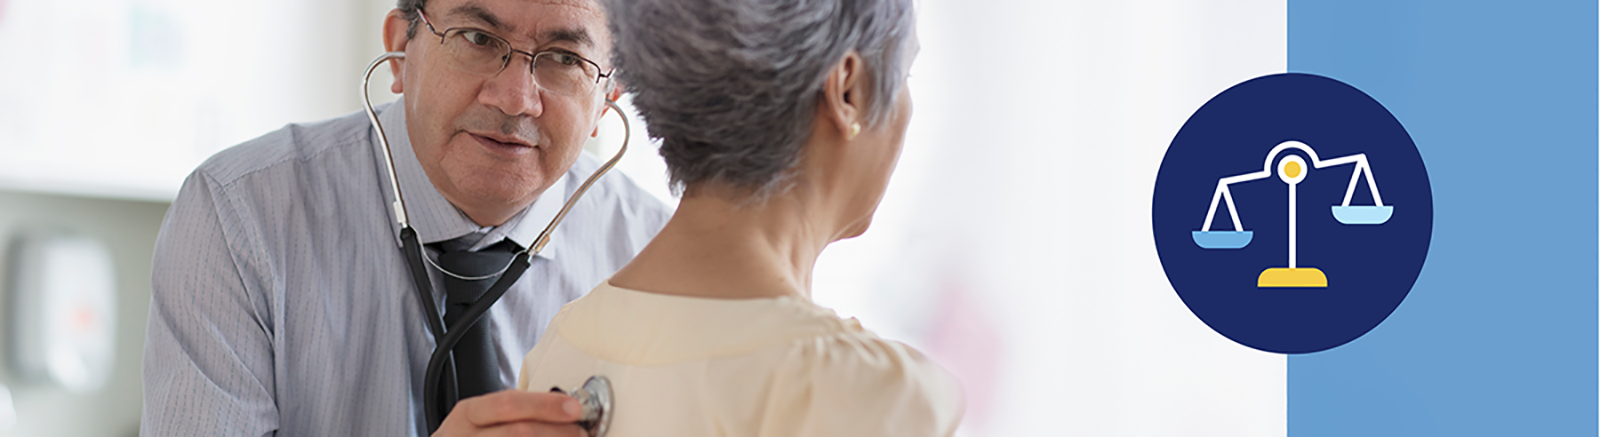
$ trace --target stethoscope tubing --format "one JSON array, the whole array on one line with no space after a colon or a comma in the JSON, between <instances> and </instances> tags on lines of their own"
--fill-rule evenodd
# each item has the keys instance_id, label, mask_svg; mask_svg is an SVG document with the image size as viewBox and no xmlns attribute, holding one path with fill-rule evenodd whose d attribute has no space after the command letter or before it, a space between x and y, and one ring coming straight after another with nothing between
<instances>
[{"instance_id":1,"label":"stethoscope tubing","mask_svg":"<svg viewBox=\"0 0 1600 437\"><path fill-rule=\"evenodd\" d=\"M424 396L425 404L438 401L439 382L447 361L453 366L452 349L466 333L471 326L475 325L504 294L521 276L530 265L530 255L524 252L515 255L506 273L497 280L488 291L463 313L462 317L448 328L442 340L437 342L426 369L424 381ZM435 406L427 409L430 433L436 431L443 418L444 412ZM453 382L449 385L453 393L456 386Z\"/></svg>"},{"instance_id":2,"label":"stethoscope tubing","mask_svg":"<svg viewBox=\"0 0 1600 437\"><path fill-rule=\"evenodd\" d=\"M436 346L430 358L424 377L424 407L429 433L434 433L442 422L444 412L438 408L440 379L446 366L454 366L450 352L470 327L477 323L509 288L531 265L531 256L540 253L550 240L552 232L564 219L576 203L598 179L612 169L626 152L631 134L631 127L626 115L614 101L608 98L604 102L622 119L624 130L623 142L619 150L584 181L542 231L532 246L516 253L500 277L483 296L468 309L461 318L447 328L443 324L442 314L434 303L434 293L424 265L427 260L415 230L410 226L398 180L392 152L381 124L371 103L368 87L372 73L386 61L405 58L404 52L386 52L370 63L364 75L361 88L364 108L380 143L390 184L395 200L392 205L400 232L402 249L423 307L424 315ZM454 397L455 385L452 380L448 392ZM443 273L459 276L440 268Z\"/></svg>"}]
</instances>

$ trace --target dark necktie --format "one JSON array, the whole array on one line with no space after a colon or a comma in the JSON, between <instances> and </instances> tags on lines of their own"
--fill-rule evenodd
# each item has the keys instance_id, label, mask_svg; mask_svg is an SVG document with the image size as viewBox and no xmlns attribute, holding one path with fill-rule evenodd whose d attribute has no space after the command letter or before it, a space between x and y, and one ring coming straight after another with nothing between
<instances>
[{"instance_id":1,"label":"dark necktie","mask_svg":"<svg viewBox=\"0 0 1600 437\"><path fill-rule=\"evenodd\" d=\"M491 337L490 313L485 313L481 319L467 330L452 350L454 365L454 379L457 387L455 399L445 399L448 412L458 400L506 389L501 382L497 356ZM521 248L516 243L507 239L476 252L462 251L444 251L454 241L435 244L441 250L437 259L439 267L461 276L476 277L494 274L504 268ZM500 275L478 280L464 280L444 273L445 295L444 322L447 327L457 322L468 309L490 288ZM443 378L452 379L448 370ZM443 396L449 396L446 390Z\"/></svg>"}]
</instances>

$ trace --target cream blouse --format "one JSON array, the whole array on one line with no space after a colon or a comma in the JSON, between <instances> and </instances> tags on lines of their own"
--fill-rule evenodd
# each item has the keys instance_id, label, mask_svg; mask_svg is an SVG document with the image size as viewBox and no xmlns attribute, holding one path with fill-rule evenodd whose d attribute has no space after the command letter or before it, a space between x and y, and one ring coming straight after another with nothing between
<instances>
[{"instance_id":1,"label":"cream blouse","mask_svg":"<svg viewBox=\"0 0 1600 437\"><path fill-rule=\"evenodd\" d=\"M562 308L523 363L518 389L545 391L557 386L570 394L592 375L605 375L613 386L615 412L607 436L952 436L962 414L963 404L958 381L917 351L901 343L880 338L862 328L854 319L840 319L834 312L797 297L753 299L709 299L656 294L614 287L607 282Z\"/></svg>"}]
</instances>

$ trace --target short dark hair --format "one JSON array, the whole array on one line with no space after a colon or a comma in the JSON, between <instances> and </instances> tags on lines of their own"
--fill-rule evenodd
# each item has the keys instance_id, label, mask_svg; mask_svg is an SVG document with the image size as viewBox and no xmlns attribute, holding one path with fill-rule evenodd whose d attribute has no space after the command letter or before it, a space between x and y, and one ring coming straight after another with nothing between
<instances>
[{"instance_id":1,"label":"short dark hair","mask_svg":"<svg viewBox=\"0 0 1600 437\"><path fill-rule=\"evenodd\" d=\"M396 7L401 12L403 17L408 21L407 36L408 40L415 36L420 11L425 5L426 0L398 0Z\"/></svg>"}]
</instances>

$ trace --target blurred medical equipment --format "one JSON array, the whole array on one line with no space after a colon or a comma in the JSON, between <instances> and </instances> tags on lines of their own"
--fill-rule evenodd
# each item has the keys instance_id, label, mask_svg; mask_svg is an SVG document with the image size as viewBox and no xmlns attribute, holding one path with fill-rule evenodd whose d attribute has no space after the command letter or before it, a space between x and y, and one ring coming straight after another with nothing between
<instances>
[{"instance_id":1,"label":"blurred medical equipment","mask_svg":"<svg viewBox=\"0 0 1600 437\"><path fill-rule=\"evenodd\" d=\"M59 386L76 393L87 393L101 389L109 378L115 357L116 309L115 270L109 249L99 240L47 231L28 231L18 235L10 249L10 329L13 334L10 349L13 367L22 381ZM5 408L10 405L0 405L0 423L4 422Z\"/></svg>"},{"instance_id":2,"label":"blurred medical equipment","mask_svg":"<svg viewBox=\"0 0 1600 437\"><path fill-rule=\"evenodd\" d=\"M626 151L631 131L626 115L614 101L607 99L605 104L623 120L624 133L622 146L613 157L598 168L574 193L540 234L531 248L523 248L500 272L476 277L458 275L439 267L426 257L418 240L417 233L410 225L397 178L392 153L382 126L371 103L368 87L372 73L387 61L405 59L404 52L387 52L375 59L366 70L361 88L365 111L381 145L388 177L395 199L392 205L395 218L401 229L402 249L424 310L428 327L435 340L435 349L430 358L423 382L425 413L430 434L436 431L456 398L455 375L442 376L444 365L454 362L450 352L466 333L529 267L531 256L540 252L548 243L552 232L586 191L618 162ZM443 324L443 316L436 307L431 283L428 277L425 262L446 274L462 280L484 280L501 275L483 296L467 310L459 320L447 327ZM604 377L593 377L572 395L583 405L583 414L579 424L594 437L602 437L609 423L612 395L609 383ZM439 402L441 388L452 401L444 405Z\"/></svg>"}]
</instances>

